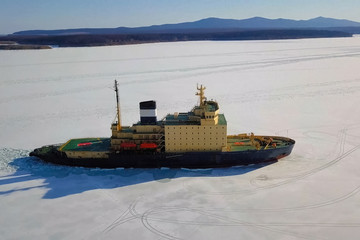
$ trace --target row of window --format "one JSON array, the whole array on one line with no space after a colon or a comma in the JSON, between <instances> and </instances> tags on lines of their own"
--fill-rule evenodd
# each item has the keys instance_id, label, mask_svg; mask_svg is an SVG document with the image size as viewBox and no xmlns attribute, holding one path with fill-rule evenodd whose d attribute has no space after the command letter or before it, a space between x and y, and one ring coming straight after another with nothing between
<instances>
[{"instance_id":1,"label":"row of window","mask_svg":"<svg viewBox=\"0 0 360 240\"><path fill-rule=\"evenodd\" d=\"M151 139L157 139L158 138L157 135L152 135L148 134L150 135L137 135L138 137L138 139L146 139L144 140Z\"/></svg>"},{"instance_id":2,"label":"row of window","mask_svg":"<svg viewBox=\"0 0 360 240\"><path fill-rule=\"evenodd\" d=\"M175 129L177 128L181 130L182 129L200 129L200 127L204 129L205 127L209 127L207 126L203 127L205 126L190 127L184 126L186 127L182 126L167 126L168 131L169 130L171 129ZM217 126L215 127L214 128L214 129L218 129L221 128ZM224 125L223 127L222 125L221 129L225 129ZM211 125L209 128L210 129L212 129Z\"/></svg>"},{"instance_id":3,"label":"row of window","mask_svg":"<svg viewBox=\"0 0 360 240\"><path fill-rule=\"evenodd\" d=\"M213 133L213 132L191 132L191 135L198 135L202 134L203 135L207 134L212 135ZM182 135L185 134L183 135L188 135L188 132L182 133L183 132L178 133L174 132L168 132L167 135L174 135L178 134ZM219 131L215 132L214 131L214 135L223 134L225 133L223 132L217 132ZM190 136L190 133L189 134Z\"/></svg>"},{"instance_id":4,"label":"row of window","mask_svg":"<svg viewBox=\"0 0 360 240\"><path fill-rule=\"evenodd\" d=\"M180 141L182 140L186 140L186 141L190 140L190 138L186 138L182 139L181 137L179 138L174 138L172 139ZM206 141L207 140L217 140L220 138L213 138L215 139L209 138L203 138L202 140ZM166 139L167 141L171 141L169 140L172 138L168 137ZM191 138L191 140L195 140L194 139L196 140L196 138ZM225 138L221 138L221 140L225 140ZM197 138L197 140L200 140L200 138Z\"/></svg>"},{"instance_id":5,"label":"row of window","mask_svg":"<svg viewBox=\"0 0 360 240\"><path fill-rule=\"evenodd\" d=\"M192 145L196 145L198 146L202 144L199 143L196 144L192 143L191 144L189 143L190 144L186 143L184 144L183 145L186 146L190 145L194 146ZM209 143L209 146L213 146L211 145L217 146L221 144L217 142L214 143L212 144L213 143ZM182 145L182 143L176 143L172 144L175 146L177 145L182 146ZM166 144L166 146L170 146L170 142L169 144ZM205 146L208 144L204 143L203 144Z\"/></svg>"},{"instance_id":6,"label":"row of window","mask_svg":"<svg viewBox=\"0 0 360 240\"><path fill-rule=\"evenodd\" d=\"M181 151L205 151L214 150L218 150L214 148L215 149L203 148L183 148L185 149L177 148L172 148L174 149L169 149L166 151L174 151L172 152Z\"/></svg>"}]
</instances>

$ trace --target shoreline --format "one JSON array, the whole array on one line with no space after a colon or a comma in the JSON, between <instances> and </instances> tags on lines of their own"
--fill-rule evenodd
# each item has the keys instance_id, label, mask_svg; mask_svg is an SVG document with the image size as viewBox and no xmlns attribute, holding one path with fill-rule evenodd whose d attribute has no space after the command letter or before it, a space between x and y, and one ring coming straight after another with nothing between
<instances>
[{"instance_id":1,"label":"shoreline","mask_svg":"<svg viewBox=\"0 0 360 240\"><path fill-rule=\"evenodd\" d=\"M41 36L35 35L31 36L17 35L9 35L4 37L0 37L0 49L7 50L32 49L51 49L51 46L62 47L82 47L103 46L126 45L149 43L195 41L240 41L263 40L284 40L295 39L318 38L328 38L353 37L353 34L339 31L317 30L260 30L248 31L226 32L202 33L188 33L174 34L170 33L158 34L100 34L87 35L85 34L73 35ZM1 45L1 42L10 42L14 44Z\"/></svg>"}]
</instances>

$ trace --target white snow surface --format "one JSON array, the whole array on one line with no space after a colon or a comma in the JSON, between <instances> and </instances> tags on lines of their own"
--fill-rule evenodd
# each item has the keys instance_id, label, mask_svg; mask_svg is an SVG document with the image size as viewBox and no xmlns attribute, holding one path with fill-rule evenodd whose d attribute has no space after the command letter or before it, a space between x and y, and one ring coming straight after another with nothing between
<instances>
[{"instance_id":1,"label":"white snow surface","mask_svg":"<svg viewBox=\"0 0 360 240\"><path fill-rule=\"evenodd\" d=\"M360 37L349 38L262 41L196 42L162 43L122 46L82 48L59 48L47 50L0 51L0 239L337 239L359 239L360 231ZM291 155L273 164L234 167L222 169L114 169L110 170L75 168L47 164L27 156L33 148L55 143L61 143L71 138L110 136L110 125L116 114L115 96L112 89L114 78L120 82L122 125L129 125L139 120L138 102L145 100L157 100L158 119L168 113L189 111L197 102L196 83L205 85L207 98L217 100L228 122L228 134L248 133L289 136L297 142Z\"/></svg>"}]
</instances>

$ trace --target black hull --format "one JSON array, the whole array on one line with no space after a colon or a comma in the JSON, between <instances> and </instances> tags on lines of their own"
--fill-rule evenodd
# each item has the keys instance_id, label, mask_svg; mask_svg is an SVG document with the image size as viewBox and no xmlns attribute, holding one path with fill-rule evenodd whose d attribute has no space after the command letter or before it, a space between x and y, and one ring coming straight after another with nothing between
<instances>
[{"instance_id":1,"label":"black hull","mask_svg":"<svg viewBox=\"0 0 360 240\"><path fill-rule=\"evenodd\" d=\"M254 164L272 161L275 161L290 154L295 144L291 144L287 146L279 148L263 150L253 150L233 152L198 152L176 153L139 153L123 152L116 154L110 154L108 158L68 158L64 153L60 152L54 147L52 150L45 154L38 154L36 150L29 155L34 156L48 162L61 165L94 168L159 168L163 167L172 168L212 168L236 166Z\"/></svg>"}]
</instances>

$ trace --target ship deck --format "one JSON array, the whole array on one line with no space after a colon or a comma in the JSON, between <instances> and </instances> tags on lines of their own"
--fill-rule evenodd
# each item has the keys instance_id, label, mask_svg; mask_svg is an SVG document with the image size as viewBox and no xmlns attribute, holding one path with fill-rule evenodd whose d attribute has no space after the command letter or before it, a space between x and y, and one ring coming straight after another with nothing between
<instances>
[{"instance_id":1,"label":"ship deck","mask_svg":"<svg viewBox=\"0 0 360 240\"><path fill-rule=\"evenodd\" d=\"M78 139L72 139L67 142L59 147L59 151L78 151L101 152L109 152L111 147L110 138L82 138ZM228 149L227 150L231 152L241 151L256 150L255 146L252 146L249 138L240 137L228 136L227 141L227 145ZM293 140L287 138L281 137L277 137L273 136L273 141L276 145L276 147L270 145L267 149L287 147L285 146L291 145ZM263 145L260 149L264 149Z\"/></svg>"},{"instance_id":2,"label":"ship deck","mask_svg":"<svg viewBox=\"0 0 360 240\"><path fill-rule=\"evenodd\" d=\"M59 147L60 152L61 151L81 151L102 152L106 152L110 150L110 138L82 138L78 139L72 139L67 142Z\"/></svg>"},{"instance_id":3,"label":"ship deck","mask_svg":"<svg viewBox=\"0 0 360 240\"><path fill-rule=\"evenodd\" d=\"M239 137L228 136L227 141L228 151L233 152L238 151L257 150L255 146L252 146L249 138ZM280 148L285 147L291 144L292 144L291 139L280 137L273 136L273 142L271 143L275 143L276 147L269 145L267 149ZM263 149L266 147L264 146L263 146L259 149Z\"/></svg>"}]
</instances>

